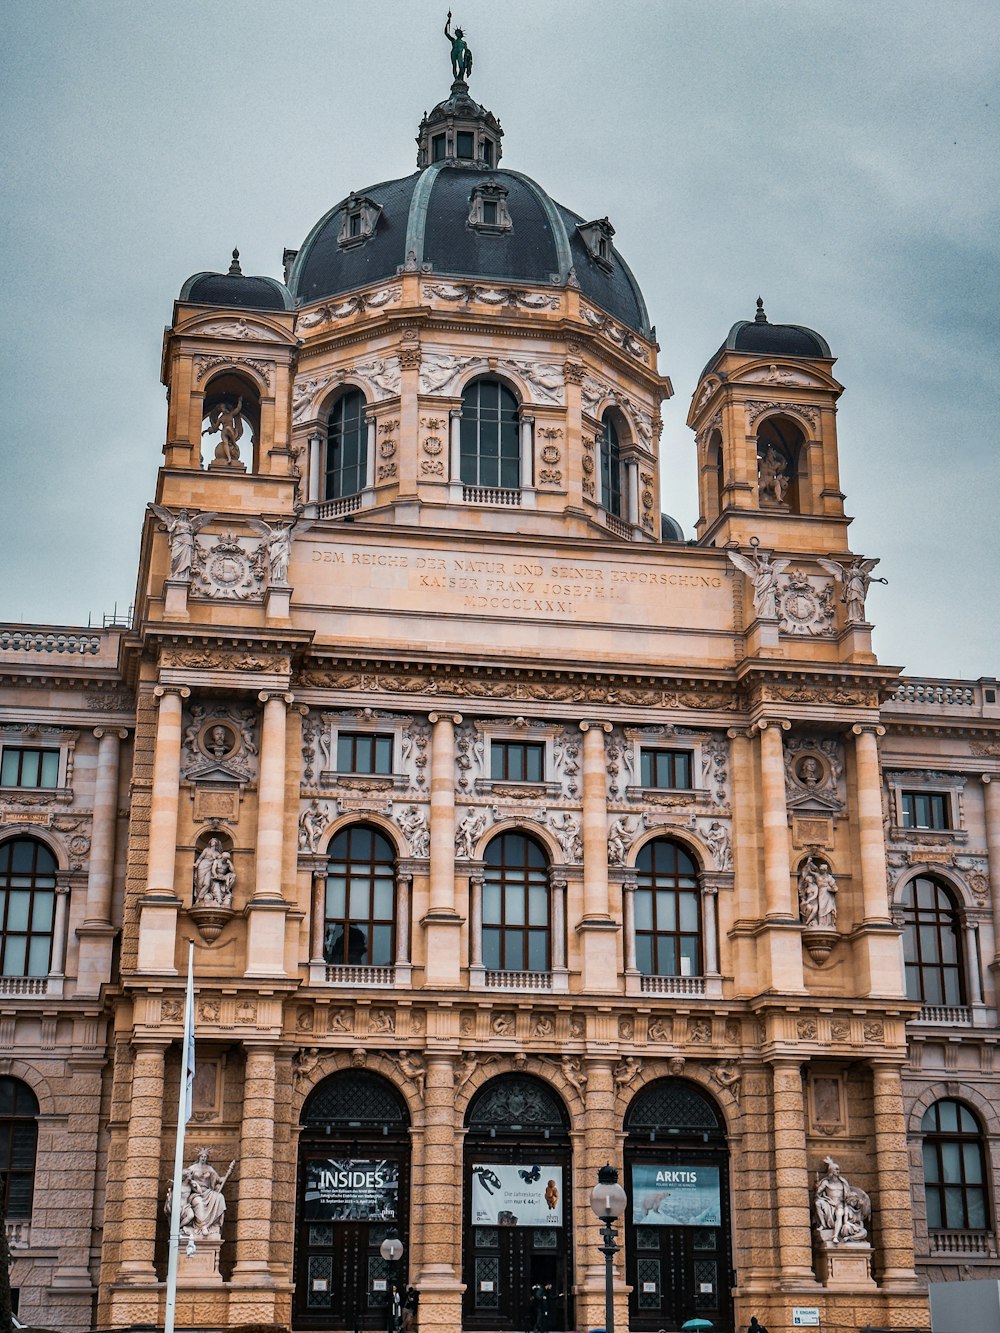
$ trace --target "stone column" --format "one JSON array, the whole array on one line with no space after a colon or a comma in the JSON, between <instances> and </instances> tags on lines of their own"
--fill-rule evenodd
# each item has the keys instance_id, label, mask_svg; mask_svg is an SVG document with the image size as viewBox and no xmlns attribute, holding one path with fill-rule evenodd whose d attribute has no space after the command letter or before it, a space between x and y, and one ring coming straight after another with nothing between
<instances>
[{"instance_id":1,"label":"stone column","mask_svg":"<svg viewBox=\"0 0 1000 1333\"><path fill-rule=\"evenodd\" d=\"M324 948L326 877L326 869L317 869L313 870L311 902L312 906L310 960L310 967L325 967Z\"/></svg>"},{"instance_id":2,"label":"stone column","mask_svg":"<svg viewBox=\"0 0 1000 1333\"><path fill-rule=\"evenodd\" d=\"M635 894L638 882L634 879L626 879L623 884L623 928L624 938L623 943L625 972L627 976L638 976L635 925Z\"/></svg>"},{"instance_id":3,"label":"stone column","mask_svg":"<svg viewBox=\"0 0 1000 1333\"><path fill-rule=\"evenodd\" d=\"M187 687L157 686L153 692L159 701L153 769L147 878L147 894L173 899L175 895L174 879L177 841L183 700L191 696Z\"/></svg>"},{"instance_id":4,"label":"stone column","mask_svg":"<svg viewBox=\"0 0 1000 1333\"><path fill-rule=\"evenodd\" d=\"M568 991L568 979L566 937L566 912L567 880L560 876L550 876L549 887L550 891L551 933L551 969L553 976L553 990Z\"/></svg>"},{"instance_id":5,"label":"stone column","mask_svg":"<svg viewBox=\"0 0 1000 1333\"><path fill-rule=\"evenodd\" d=\"M236 1226L236 1261L232 1279L232 1287L269 1285L271 1235L274 1227L272 1202L274 1167L275 1114L275 1051L271 1045L247 1046L238 1164L238 1189L228 1184L227 1193L238 1195ZM245 1317L250 1318L254 1311L248 1303Z\"/></svg>"},{"instance_id":6,"label":"stone column","mask_svg":"<svg viewBox=\"0 0 1000 1333\"><path fill-rule=\"evenodd\" d=\"M718 935L717 904L718 885L703 879L701 886L703 917L704 961L706 977L719 977Z\"/></svg>"},{"instance_id":7,"label":"stone column","mask_svg":"<svg viewBox=\"0 0 1000 1333\"><path fill-rule=\"evenodd\" d=\"M452 483L461 484L461 410L454 409L449 412L449 479Z\"/></svg>"},{"instance_id":8,"label":"stone column","mask_svg":"<svg viewBox=\"0 0 1000 1333\"><path fill-rule=\"evenodd\" d=\"M55 904L49 974L50 980L61 981L65 978L65 962L67 942L67 925L71 883L69 876L58 874L55 895Z\"/></svg>"},{"instance_id":9,"label":"stone column","mask_svg":"<svg viewBox=\"0 0 1000 1333\"><path fill-rule=\"evenodd\" d=\"M470 897L469 940L470 968L483 972L483 897L484 875L480 870L470 875L469 883Z\"/></svg>"},{"instance_id":10,"label":"stone column","mask_svg":"<svg viewBox=\"0 0 1000 1333\"><path fill-rule=\"evenodd\" d=\"M890 919L883 821L882 789L877 737L886 734L883 726L854 725L857 796L858 834L865 924L871 922L888 923Z\"/></svg>"},{"instance_id":11,"label":"stone column","mask_svg":"<svg viewBox=\"0 0 1000 1333\"><path fill-rule=\"evenodd\" d=\"M873 1091L874 1163L877 1175L877 1200L878 1242L875 1257L881 1276L880 1286L887 1290L900 1289L913 1290L917 1283L914 1267L914 1231L904 1104L900 1068L896 1063L872 1062Z\"/></svg>"},{"instance_id":12,"label":"stone column","mask_svg":"<svg viewBox=\"0 0 1000 1333\"><path fill-rule=\"evenodd\" d=\"M800 1064L797 1059L777 1059L772 1065L776 1223L775 1230L780 1259L781 1287L795 1287L815 1281L812 1270L810 1196L805 1127L805 1102Z\"/></svg>"},{"instance_id":13,"label":"stone column","mask_svg":"<svg viewBox=\"0 0 1000 1333\"><path fill-rule=\"evenodd\" d=\"M366 472L365 487L369 490L374 489L376 482L376 441L377 433L376 420L373 415L367 415L365 419L366 429Z\"/></svg>"},{"instance_id":14,"label":"stone column","mask_svg":"<svg viewBox=\"0 0 1000 1333\"><path fill-rule=\"evenodd\" d=\"M124 1283L150 1283L156 1281L153 1260L159 1204L164 1076L164 1045L144 1043L134 1048L124 1167L123 1196L121 1205L122 1231L120 1280Z\"/></svg>"},{"instance_id":15,"label":"stone column","mask_svg":"<svg viewBox=\"0 0 1000 1333\"><path fill-rule=\"evenodd\" d=\"M423 1228L422 1263L417 1284L420 1291L420 1320L423 1327L444 1333L460 1333L462 1320L460 1272L456 1268L456 1258L461 1255L461 1195L462 1155L456 1148L460 1127L456 1122L453 1057L438 1051L428 1051L424 1097L424 1154L419 1177L415 1172L412 1209L415 1216L434 1220Z\"/></svg>"},{"instance_id":16,"label":"stone column","mask_svg":"<svg viewBox=\"0 0 1000 1333\"><path fill-rule=\"evenodd\" d=\"M625 464L626 478L626 494L628 521L634 527L638 527L640 523L639 508L639 463L637 458L629 458Z\"/></svg>"},{"instance_id":17,"label":"stone column","mask_svg":"<svg viewBox=\"0 0 1000 1333\"><path fill-rule=\"evenodd\" d=\"M984 774L982 778L984 798L986 835L991 902L994 927L995 953L994 962L1000 963L1000 775L992 775Z\"/></svg>"},{"instance_id":18,"label":"stone column","mask_svg":"<svg viewBox=\"0 0 1000 1333\"><path fill-rule=\"evenodd\" d=\"M963 929L965 953L965 965L968 982L968 1003L972 1006L981 1006L983 1002L982 985L980 963L978 929L975 922L966 922Z\"/></svg>"},{"instance_id":19,"label":"stone column","mask_svg":"<svg viewBox=\"0 0 1000 1333\"><path fill-rule=\"evenodd\" d=\"M786 720L769 719L759 722L761 786L765 889L767 917L787 920L798 916L792 905L789 834L786 801L782 732L791 728Z\"/></svg>"},{"instance_id":20,"label":"stone column","mask_svg":"<svg viewBox=\"0 0 1000 1333\"><path fill-rule=\"evenodd\" d=\"M426 932L426 976L429 985L457 985L461 977L460 934L461 919L455 909L455 727L462 722L461 714L430 713L429 718L432 725L429 863L429 909L423 922Z\"/></svg>"},{"instance_id":21,"label":"stone column","mask_svg":"<svg viewBox=\"0 0 1000 1333\"><path fill-rule=\"evenodd\" d=\"M308 437L308 468L307 501L311 503L317 503L321 501L321 465L322 435L317 431L312 431Z\"/></svg>"},{"instance_id":22,"label":"stone column","mask_svg":"<svg viewBox=\"0 0 1000 1333\"><path fill-rule=\"evenodd\" d=\"M580 722L583 734L582 775L583 907L583 918L577 928L581 937L583 957L583 990L611 992L618 989L617 975L618 965L616 939L619 924L613 919L609 906L607 785L605 734L612 730L610 722Z\"/></svg>"},{"instance_id":23,"label":"stone column","mask_svg":"<svg viewBox=\"0 0 1000 1333\"><path fill-rule=\"evenodd\" d=\"M117 823L120 745L128 734L126 729L97 729L93 733L99 740L97 768L93 801L93 820L85 919L85 926L110 926L114 868L115 839Z\"/></svg>"},{"instance_id":24,"label":"stone column","mask_svg":"<svg viewBox=\"0 0 1000 1333\"><path fill-rule=\"evenodd\" d=\"M534 416L521 416L520 421L520 479L522 488L528 488L534 486Z\"/></svg>"},{"instance_id":25,"label":"stone column","mask_svg":"<svg viewBox=\"0 0 1000 1333\"><path fill-rule=\"evenodd\" d=\"M284 976L284 924L289 905L283 899L283 881L286 766L286 741L287 709L292 700L292 695L262 691L258 697L264 704L258 778L255 881L253 894L247 906L248 930L246 971L248 976Z\"/></svg>"},{"instance_id":26,"label":"stone column","mask_svg":"<svg viewBox=\"0 0 1000 1333\"><path fill-rule=\"evenodd\" d=\"M576 1239L577 1327L583 1329L605 1327L605 1261L600 1252L600 1224L589 1206L590 1193L597 1181L599 1167L607 1163L622 1169L622 1139L613 1071L617 1058L587 1058L585 1064L587 1077L585 1126L581 1141L574 1134L574 1212L572 1232ZM628 1329L627 1297L623 1279L624 1247L614 1260L615 1328ZM625 1222L622 1218L616 1225L618 1243L623 1246ZM620 1181L628 1190L628 1183L620 1173Z\"/></svg>"},{"instance_id":27,"label":"stone column","mask_svg":"<svg viewBox=\"0 0 1000 1333\"><path fill-rule=\"evenodd\" d=\"M396 880L396 940L395 963L398 968L410 964L410 928L412 873L397 871Z\"/></svg>"}]
</instances>

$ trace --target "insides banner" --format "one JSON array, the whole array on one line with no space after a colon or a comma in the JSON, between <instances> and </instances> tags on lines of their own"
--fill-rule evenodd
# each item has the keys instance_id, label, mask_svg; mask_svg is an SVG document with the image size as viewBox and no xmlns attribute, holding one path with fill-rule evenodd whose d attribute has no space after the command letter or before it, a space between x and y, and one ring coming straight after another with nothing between
<instances>
[{"instance_id":1,"label":"insides banner","mask_svg":"<svg viewBox=\"0 0 1000 1333\"><path fill-rule=\"evenodd\" d=\"M490 1164L472 1166L472 1225L562 1227L562 1167L536 1164L522 1166Z\"/></svg>"},{"instance_id":2,"label":"insides banner","mask_svg":"<svg viewBox=\"0 0 1000 1333\"><path fill-rule=\"evenodd\" d=\"M721 1226L720 1176L718 1167L673 1165L635 1164L632 1168L632 1204L634 1224L646 1226Z\"/></svg>"},{"instance_id":3,"label":"insides banner","mask_svg":"<svg viewBox=\"0 0 1000 1333\"><path fill-rule=\"evenodd\" d=\"M398 1216L399 1163L391 1160L352 1160L306 1159L304 1215L307 1220L340 1221L379 1221L396 1220Z\"/></svg>"}]
</instances>

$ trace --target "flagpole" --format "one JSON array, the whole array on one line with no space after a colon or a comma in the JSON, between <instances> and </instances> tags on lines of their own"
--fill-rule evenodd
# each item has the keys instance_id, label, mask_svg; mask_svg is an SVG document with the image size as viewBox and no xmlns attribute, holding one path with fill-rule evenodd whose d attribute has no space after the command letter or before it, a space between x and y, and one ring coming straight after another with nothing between
<instances>
[{"instance_id":1,"label":"flagpole","mask_svg":"<svg viewBox=\"0 0 1000 1333\"><path fill-rule=\"evenodd\" d=\"M189 944L188 967L180 1077L174 1166L172 1182L168 1261L166 1288L164 1333L174 1333L180 1233L181 1208L180 1204L186 1127L191 1111L191 1086L193 1070L194 1006L193 973L193 956L194 944L192 940Z\"/></svg>"}]
</instances>

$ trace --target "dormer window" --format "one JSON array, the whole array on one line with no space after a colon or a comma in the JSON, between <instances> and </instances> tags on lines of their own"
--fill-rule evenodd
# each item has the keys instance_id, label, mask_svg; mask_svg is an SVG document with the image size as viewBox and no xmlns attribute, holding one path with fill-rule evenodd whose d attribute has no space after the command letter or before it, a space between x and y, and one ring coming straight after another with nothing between
<instances>
[{"instance_id":1,"label":"dormer window","mask_svg":"<svg viewBox=\"0 0 1000 1333\"><path fill-rule=\"evenodd\" d=\"M478 231L486 233L500 233L512 230L512 220L507 208L508 189L495 180L490 180L472 190L470 197L470 209L468 225Z\"/></svg>"},{"instance_id":2,"label":"dormer window","mask_svg":"<svg viewBox=\"0 0 1000 1333\"><path fill-rule=\"evenodd\" d=\"M446 160L446 135L442 133L433 137L432 142L432 161L436 163Z\"/></svg>"},{"instance_id":3,"label":"dormer window","mask_svg":"<svg viewBox=\"0 0 1000 1333\"><path fill-rule=\"evenodd\" d=\"M487 167L493 167L493 143L488 139L484 139L481 148L481 153L482 159Z\"/></svg>"},{"instance_id":4,"label":"dormer window","mask_svg":"<svg viewBox=\"0 0 1000 1333\"><path fill-rule=\"evenodd\" d=\"M368 197L352 195L345 203L342 213L340 230L338 236L338 244L342 249L362 244L375 233L382 210L380 205Z\"/></svg>"},{"instance_id":5,"label":"dormer window","mask_svg":"<svg viewBox=\"0 0 1000 1333\"><path fill-rule=\"evenodd\" d=\"M475 134L470 131L458 131L456 135L456 155L459 159L466 160L473 160L475 156Z\"/></svg>"},{"instance_id":6,"label":"dormer window","mask_svg":"<svg viewBox=\"0 0 1000 1333\"><path fill-rule=\"evenodd\" d=\"M610 272L612 267L613 257L612 239L615 232L607 217L594 221L578 225L578 231L590 255L601 267Z\"/></svg>"}]
</instances>

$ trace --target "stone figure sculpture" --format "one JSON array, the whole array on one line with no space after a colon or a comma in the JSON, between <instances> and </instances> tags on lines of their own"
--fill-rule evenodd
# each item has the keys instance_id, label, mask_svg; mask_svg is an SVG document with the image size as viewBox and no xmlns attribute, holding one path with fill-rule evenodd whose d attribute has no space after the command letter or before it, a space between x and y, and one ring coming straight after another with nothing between
<instances>
[{"instance_id":1,"label":"stone figure sculpture","mask_svg":"<svg viewBox=\"0 0 1000 1333\"><path fill-rule=\"evenodd\" d=\"M759 494L761 499L768 499L777 504L783 504L789 485L789 479L786 460L773 444L769 444L764 455L759 461Z\"/></svg>"},{"instance_id":2,"label":"stone figure sculpture","mask_svg":"<svg viewBox=\"0 0 1000 1333\"><path fill-rule=\"evenodd\" d=\"M613 865L624 865L628 848L635 837L639 826L639 820L632 821L624 817L619 817L614 820L609 830L608 845L608 855L609 863Z\"/></svg>"},{"instance_id":3,"label":"stone figure sculpture","mask_svg":"<svg viewBox=\"0 0 1000 1333\"><path fill-rule=\"evenodd\" d=\"M194 537L199 530L218 516L213 511L192 516L187 509L181 509L176 515L162 506L151 504L150 508L165 526L170 546L170 558L168 578L178 582L190 583L194 551Z\"/></svg>"},{"instance_id":4,"label":"stone figure sculpture","mask_svg":"<svg viewBox=\"0 0 1000 1333\"><path fill-rule=\"evenodd\" d=\"M460 822L456 831L456 850L459 855L467 859L473 858L476 845L485 831L488 819L484 813L477 814L475 810L470 808L465 816Z\"/></svg>"},{"instance_id":5,"label":"stone figure sculpture","mask_svg":"<svg viewBox=\"0 0 1000 1333\"><path fill-rule=\"evenodd\" d=\"M717 868L721 871L730 871L732 867L732 854L730 837L726 828L718 821L713 820L705 834L705 840L713 854Z\"/></svg>"},{"instance_id":6,"label":"stone figure sculpture","mask_svg":"<svg viewBox=\"0 0 1000 1333\"><path fill-rule=\"evenodd\" d=\"M828 1155L824 1160L826 1172L818 1176L814 1197L814 1206L817 1222L817 1229L822 1240L830 1245L866 1240L868 1234L866 1224L871 1214L871 1204L869 1196L859 1188L851 1185L841 1173L839 1165Z\"/></svg>"},{"instance_id":7,"label":"stone figure sculpture","mask_svg":"<svg viewBox=\"0 0 1000 1333\"><path fill-rule=\"evenodd\" d=\"M226 1209L224 1188L235 1166L234 1160L222 1177L208 1162L208 1149L202 1147L195 1162L184 1169L182 1174L179 1203L180 1211L180 1234L192 1238L221 1239L221 1228ZM169 1217L172 1213L173 1193L172 1184L167 1193L164 1210Z\"/></svg>"},{"instance_id":8,"label":"stone figure sculpture","mask_svg":"<svg viewBox=\"0 0 1000 1333\"><path fill-rule=\"evenodd\" d=\"M237 877L231 854L222 844L218 837L212 837L195 861L194 876L193 906L232 907L233 891Z\"/></svg>"},{"instance_id":9,"label":"stone figure sculpture","mask_svg":"<svg viewBox=\"0 0 1000 1333\"><path fill-rule=\"evenodd\" d=\"M464 39L464 31L460 28L456 28L454 34L450 31L452 14L449 10L444 33L451 45L451 57L453 78L456 82L466 80L471 73L473 65L473 59L471 50Z\"/></svg>"},{"instance_id":10,"label":"stone figure sculpture","mask_svg":"<svg viewBox=\"0 0 1000 1333\"><path fill-rule=\"evenodd\" d=\"M318 851L319 842L328 822L328 815L318 801L313 799L308 807L301 815L299 821L299 849L303 851L314 852Z\"/></svg>"},{"instance_id":11,"label":"stone figure sculpture","mask_svg":"<svg viewBox=\"0 0 1000 1333\"><path fill-rule=\"evenodd\" d=\"M248 517L246 521L253 530L263 537L263 547L268 565L268 581L270 587L286 587L287 583L293 523L280 523L272 526L262 520Z\"/></svg>"},{"instance_id":12,"label":"stone figure sculpture","mask_svg":"<svg viewBox=\"0 0 1000 1333\"><path fill-rule=\"evenodd\" d=\"M828 863L809 856L800 871L798 888L801 919L805 925L820 929L835 929L837 920L837 900L838 886Z\"/></svg>"},{"instance_id":13,"label":"stone figure sculpture","mask_svg":"<svg viewBox=\"0 0 1000 1333\"><path fill-rule=\"evenodd\" d=\"M763 619L777 619L777 576L785 570L791 562L787 559L770 560L771 552L759 549L754 538L751 543L753 547L752 554L748 556L731 550L727 552L731 561L752 581L753 589L754 607L757 617Z\"/></svg>"},{"instance_id":14,"label":"stone figure sculpture","mask_svg":"<svg viewBox=\"0 0 1000 1333\"><path fill-rule=\"evenodd\" d=\"M426 857L429 852L429 831L424 814L413 804L397 814L396 822L408 840L411 853L414 857Z\"/></svg>"},{"instance_id":15,"label":"stone figure sculpture","mask_svg":"<svg viewBox=\"0 0 1000 1333\"><path fill-rule=\"evenodd\" d=\"M243 435L242 396L234 406L227 402L220 403L212 409L209 418L210 425L203 430L202 435L219 433L220 439L215 449L215 460L228 465L241 463L238 442Z\"/></svg>"},{"instance_id":16,"label":"stone figure sculpture","mask_svg":"<svg viewBox=\"0 0 1000 1333\"><path fill-rule=\"evenodd\" d=\"M825 571L833 576L842 586L841 602L845 605L847 624L859 624L865 622L865 603L868 590L872 582L886 583L885 578L875 578L871 573L880 560L876 559L865 559L859 556L854 559L851 564L845 566L836 561L817 557L817 562Z\"/></svg>"}]
</instances>

